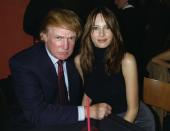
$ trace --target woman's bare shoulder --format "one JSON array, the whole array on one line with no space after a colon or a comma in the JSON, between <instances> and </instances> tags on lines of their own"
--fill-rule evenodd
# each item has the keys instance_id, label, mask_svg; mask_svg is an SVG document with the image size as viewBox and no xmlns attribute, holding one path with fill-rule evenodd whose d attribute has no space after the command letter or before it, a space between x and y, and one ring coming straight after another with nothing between
<instances>
[{"instance_id":1,"label":"woman's bare shoulder","mask_svg":"<svg viewBox=\"0 0 170 131\"><path fill-rule=\"evenodd\" d=\"M132 63L136 62L134 55L128 52L126 52L122 61L122 64L126 64L124 65L128 64L132 64Z\"/></svg>"},{"instance_id":2,"label":"woman's bare shoulder","mask_svg":"<svg viewBox=\"0 0 170 131\"><path fill-rule=\"evenodd\" d=\"M80 54L79 54L75 56L74 61L76 65L80 65Z\"/></svg>"}]
</instances>

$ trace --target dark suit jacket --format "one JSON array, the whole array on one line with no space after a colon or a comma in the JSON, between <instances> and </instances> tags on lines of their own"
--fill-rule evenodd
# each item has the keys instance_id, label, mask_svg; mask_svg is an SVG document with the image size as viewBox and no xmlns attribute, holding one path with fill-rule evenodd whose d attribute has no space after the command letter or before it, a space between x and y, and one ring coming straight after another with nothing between
<instances>
[{"instance_id":1,"label":"dark suit jacket","mask_svg":"<svg viewBox=\"0 0 170 131\"><path fill-rule=\"evenodd\" d=\"M15 92L18 102L18 106L15 110L15 114L12 115L11 120L15 120L15 124L21 126L33 128L36 127L41 127L52 126L62 124L74 123L78 121L78 111L77 106L81 103L82 93L82 82L80 77L74 65L74 61L71 58L65 62L67 67L70 95L70 106L62 106L57 104L57 96L56 98L57 90L57 76L55 68L45 49L44 43L35 44L35 45L19 53L10 59L10 65L14 87Z\"/></svg>"}]
</instances>

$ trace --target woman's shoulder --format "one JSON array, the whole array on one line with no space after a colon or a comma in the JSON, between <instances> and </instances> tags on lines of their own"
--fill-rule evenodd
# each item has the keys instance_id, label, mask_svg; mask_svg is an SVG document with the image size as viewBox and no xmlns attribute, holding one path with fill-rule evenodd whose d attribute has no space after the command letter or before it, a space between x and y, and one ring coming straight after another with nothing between
<instances>
[{"instance_id":1,"label":"woman's shoulder","mask_svg":"<svg viewBox=\"0 0 170 131\"><path fill-rule=\"evenodd\" d=\"M83 73L81 68L80 59L80 54L79 54L75 56L74 61L77 69L83 81Z\"/></svg>"},{"instance_id":2,"label":"woman's shoulder","mask_svg":"<svg viewBox=\"0 0 170 131\"><path fill-rule=\"evenodd\" d=\"M125 64L131 64L135 62L136 61L134 55L128 52L126 52L122 60L122 64L124 65Z\"/></svg>"},{"instance_id":3,"label":"woman's shoulder","mask_svg":"<svg viewBox=\"0 0 170 131\"><path fill-rule=\"evenodd\" d=\"M79 54L75 56L74 61L76 65L80 65L80 54Z\"/></svg>"},{"instance_id":4,"label":"woman's shoulder","mask_svg":"<svg viewBox=\"0 0 170 131\"><path fill-rule=\"evenodd\" d=\"M81 71L80 56L80 54L79 54L75 56L74 61L75 65L79 72Z\"/></svg>"}]
</instances>

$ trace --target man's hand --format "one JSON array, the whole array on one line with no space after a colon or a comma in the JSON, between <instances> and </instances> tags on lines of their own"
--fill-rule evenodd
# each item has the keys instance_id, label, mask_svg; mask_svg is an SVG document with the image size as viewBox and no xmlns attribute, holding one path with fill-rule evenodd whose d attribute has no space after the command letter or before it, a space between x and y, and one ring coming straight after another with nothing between
<instances>
[{"instance_id":1,"label":"man's hand","mask_svg":"<svg viewBox=\"0 0 170 131\"><path fill-rule=\"evenodd\" d=\"M111 106L105 103L98 103L100 104L95 104L89 107L90 109L90 118L101 120L102 119L110 114L111 114L111 110L112 110ZM85 115L87 119L87 109L86 108L88 107L85 107Z\"/></svg>"}]
</instances>

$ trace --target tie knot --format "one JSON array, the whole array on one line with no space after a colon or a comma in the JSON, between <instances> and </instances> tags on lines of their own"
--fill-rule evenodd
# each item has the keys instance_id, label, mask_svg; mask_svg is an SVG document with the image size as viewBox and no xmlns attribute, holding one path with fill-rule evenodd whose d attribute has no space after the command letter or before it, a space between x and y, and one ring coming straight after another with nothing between
<instances>
[{"instance_id":1,"label":"tie knot","mask_svg":"<svg viewBox=\"0 0 170 131\"><path fill-rule=\"evenodd\" d=\"M58 65L62 65L63 64L63 60L58 60L57 64L58 62Z\"/></svg>"}]
</instances>

